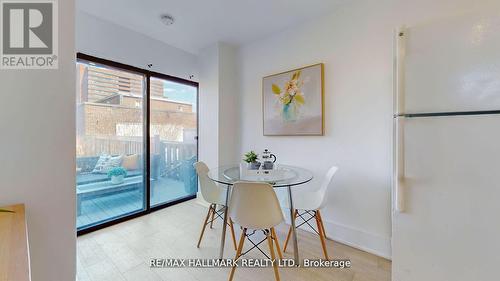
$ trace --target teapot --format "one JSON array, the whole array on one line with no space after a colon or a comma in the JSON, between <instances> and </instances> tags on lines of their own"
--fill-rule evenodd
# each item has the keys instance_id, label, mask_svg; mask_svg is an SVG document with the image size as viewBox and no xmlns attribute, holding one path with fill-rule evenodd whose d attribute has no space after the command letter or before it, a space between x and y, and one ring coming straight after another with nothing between
<instances>
[{"instance_id":1,"label":"teapot","mask_svg":"<svg viewBox=\"0 0 500 281\"><path fill-rule=\"evenodd\" d=\"M271 152L267 149L266 148L262 154L262 169L265 170L272 170L274 167L274 163L275 163L277 159L275 155L271 153Z\"/></svg>"}]
</instances>

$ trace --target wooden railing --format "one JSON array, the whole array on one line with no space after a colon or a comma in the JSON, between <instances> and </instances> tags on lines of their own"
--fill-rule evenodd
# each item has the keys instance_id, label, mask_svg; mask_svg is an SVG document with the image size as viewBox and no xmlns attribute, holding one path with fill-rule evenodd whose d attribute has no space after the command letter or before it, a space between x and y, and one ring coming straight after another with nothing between
<instances>
[{"instance_id":1,"label":"wooden railing","mask_svg":"<svg viewBox=\"0 0 500 281\"><path fill-rule=\"evenodd\" d=\"M128 137L108 136L104 137L90 136L86 136L77 138L77 157L94 157L105 154L112 155L118 155L143 154L143 142L142 137ZM168 171L175 170L181 163L181 161L189 159L197 154L195 143L190 143L170 141L165 141L156 136L151 138L151 153L159 156L159 163L154 163L159 166L161 176L170 172Z\"/></svg>"},{"instance_id":2,"label":"wooden railing","mask_svg":"<svg viewBox=\"0 0 500 281\"><path fill-rule=\"evenodd\" d=\"M161 141L157 142L157 146L155 150L160 156L160 172L163 176L164 173L174 172L182 164L181 161L186 160L196 155L197 153L195 144L188 144L180 142L173 142ZM151 147L153 148L153 144Z\"/></svg>"}]
</instances>

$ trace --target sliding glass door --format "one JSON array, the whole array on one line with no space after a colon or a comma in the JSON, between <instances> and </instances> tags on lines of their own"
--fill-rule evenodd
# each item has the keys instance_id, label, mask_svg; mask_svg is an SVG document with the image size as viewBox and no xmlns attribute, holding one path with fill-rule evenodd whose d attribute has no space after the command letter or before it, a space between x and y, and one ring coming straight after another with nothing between
<instances>
[{"instance_id":1,"label":"sliding glass door","mask_svg":"<svg viewBox=\"0 0 500 281\"><path fill-rule=\"evenodd\" d=\"M76 174L77 214L77 228L83 228L92 226L126 215L145 210L145 193L143 156L144 146L143 136L144 124L143 102L145 94L145 75L86 61L78 61L77 66L78 83L77 96L77 138L76 145L77 157Z\"/></svg>"},{"instance_id":2,"label":"sliding glass door","mask_svg":"<svg viewBox=\"0 0 500 281\"><path fill-rule=\"evenodd\" d=\"M197 190L197 179L193 165L197 160L197 87L156 77L150 77L150 118L151 154L150 158L151 164L151 205L155 206L195 195Z\"/></svg>"},{"instance_id":3,"label":"sliding glass door","mask_svg":"<svg viewBox=\"0 0 500 281\"><path fill-rule=\"evenodd\" d=\"M197 101L198 87L197 83L79 54L77 66L77 99L76 110L77 114L76 169L77 224L79 233L91 231L123 220L150 212L154 208L160 208L194 197L197 190L197 180L193 165L197 158Z\"/></svg>"}]
</instances>

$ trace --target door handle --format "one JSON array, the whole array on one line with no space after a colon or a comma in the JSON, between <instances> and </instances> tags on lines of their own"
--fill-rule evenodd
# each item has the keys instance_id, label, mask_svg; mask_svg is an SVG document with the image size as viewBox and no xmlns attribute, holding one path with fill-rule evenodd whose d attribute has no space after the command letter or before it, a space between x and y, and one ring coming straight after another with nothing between
<instances>
[{"instance_id":1,"label":"door handle","mask_svg":"<svg viewBox=\"0 0 500 281\"><path fill-rule=\"evenodd\" d=\"M393 192L395 208L395 211L400 212L400 213L405 212L405 203L406 199L405 188L405 158L404 135L404 127L405 119L402 117L398 117L394 119L394 159L393 184L394 188Z\"/></svg>"}]
</instances>

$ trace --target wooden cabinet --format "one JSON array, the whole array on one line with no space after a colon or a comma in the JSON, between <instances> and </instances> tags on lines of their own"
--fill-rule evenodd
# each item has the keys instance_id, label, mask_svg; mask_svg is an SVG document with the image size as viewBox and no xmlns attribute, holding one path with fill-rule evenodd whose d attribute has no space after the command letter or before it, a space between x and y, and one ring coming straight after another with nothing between
<instances>
[{"instance_id":1,"label":"wooden cabinet","mask_svg":"<svg viewBox=\"0 0 500 281\"><path fill-rule=\"evenodd\" d=\"M0 281L30 281L30 263L28 237L24 205L21 204L17 205L0 207L0 209L13 211L13 213L7 212L0 212Z\"/></svg>"}]
</instances>

